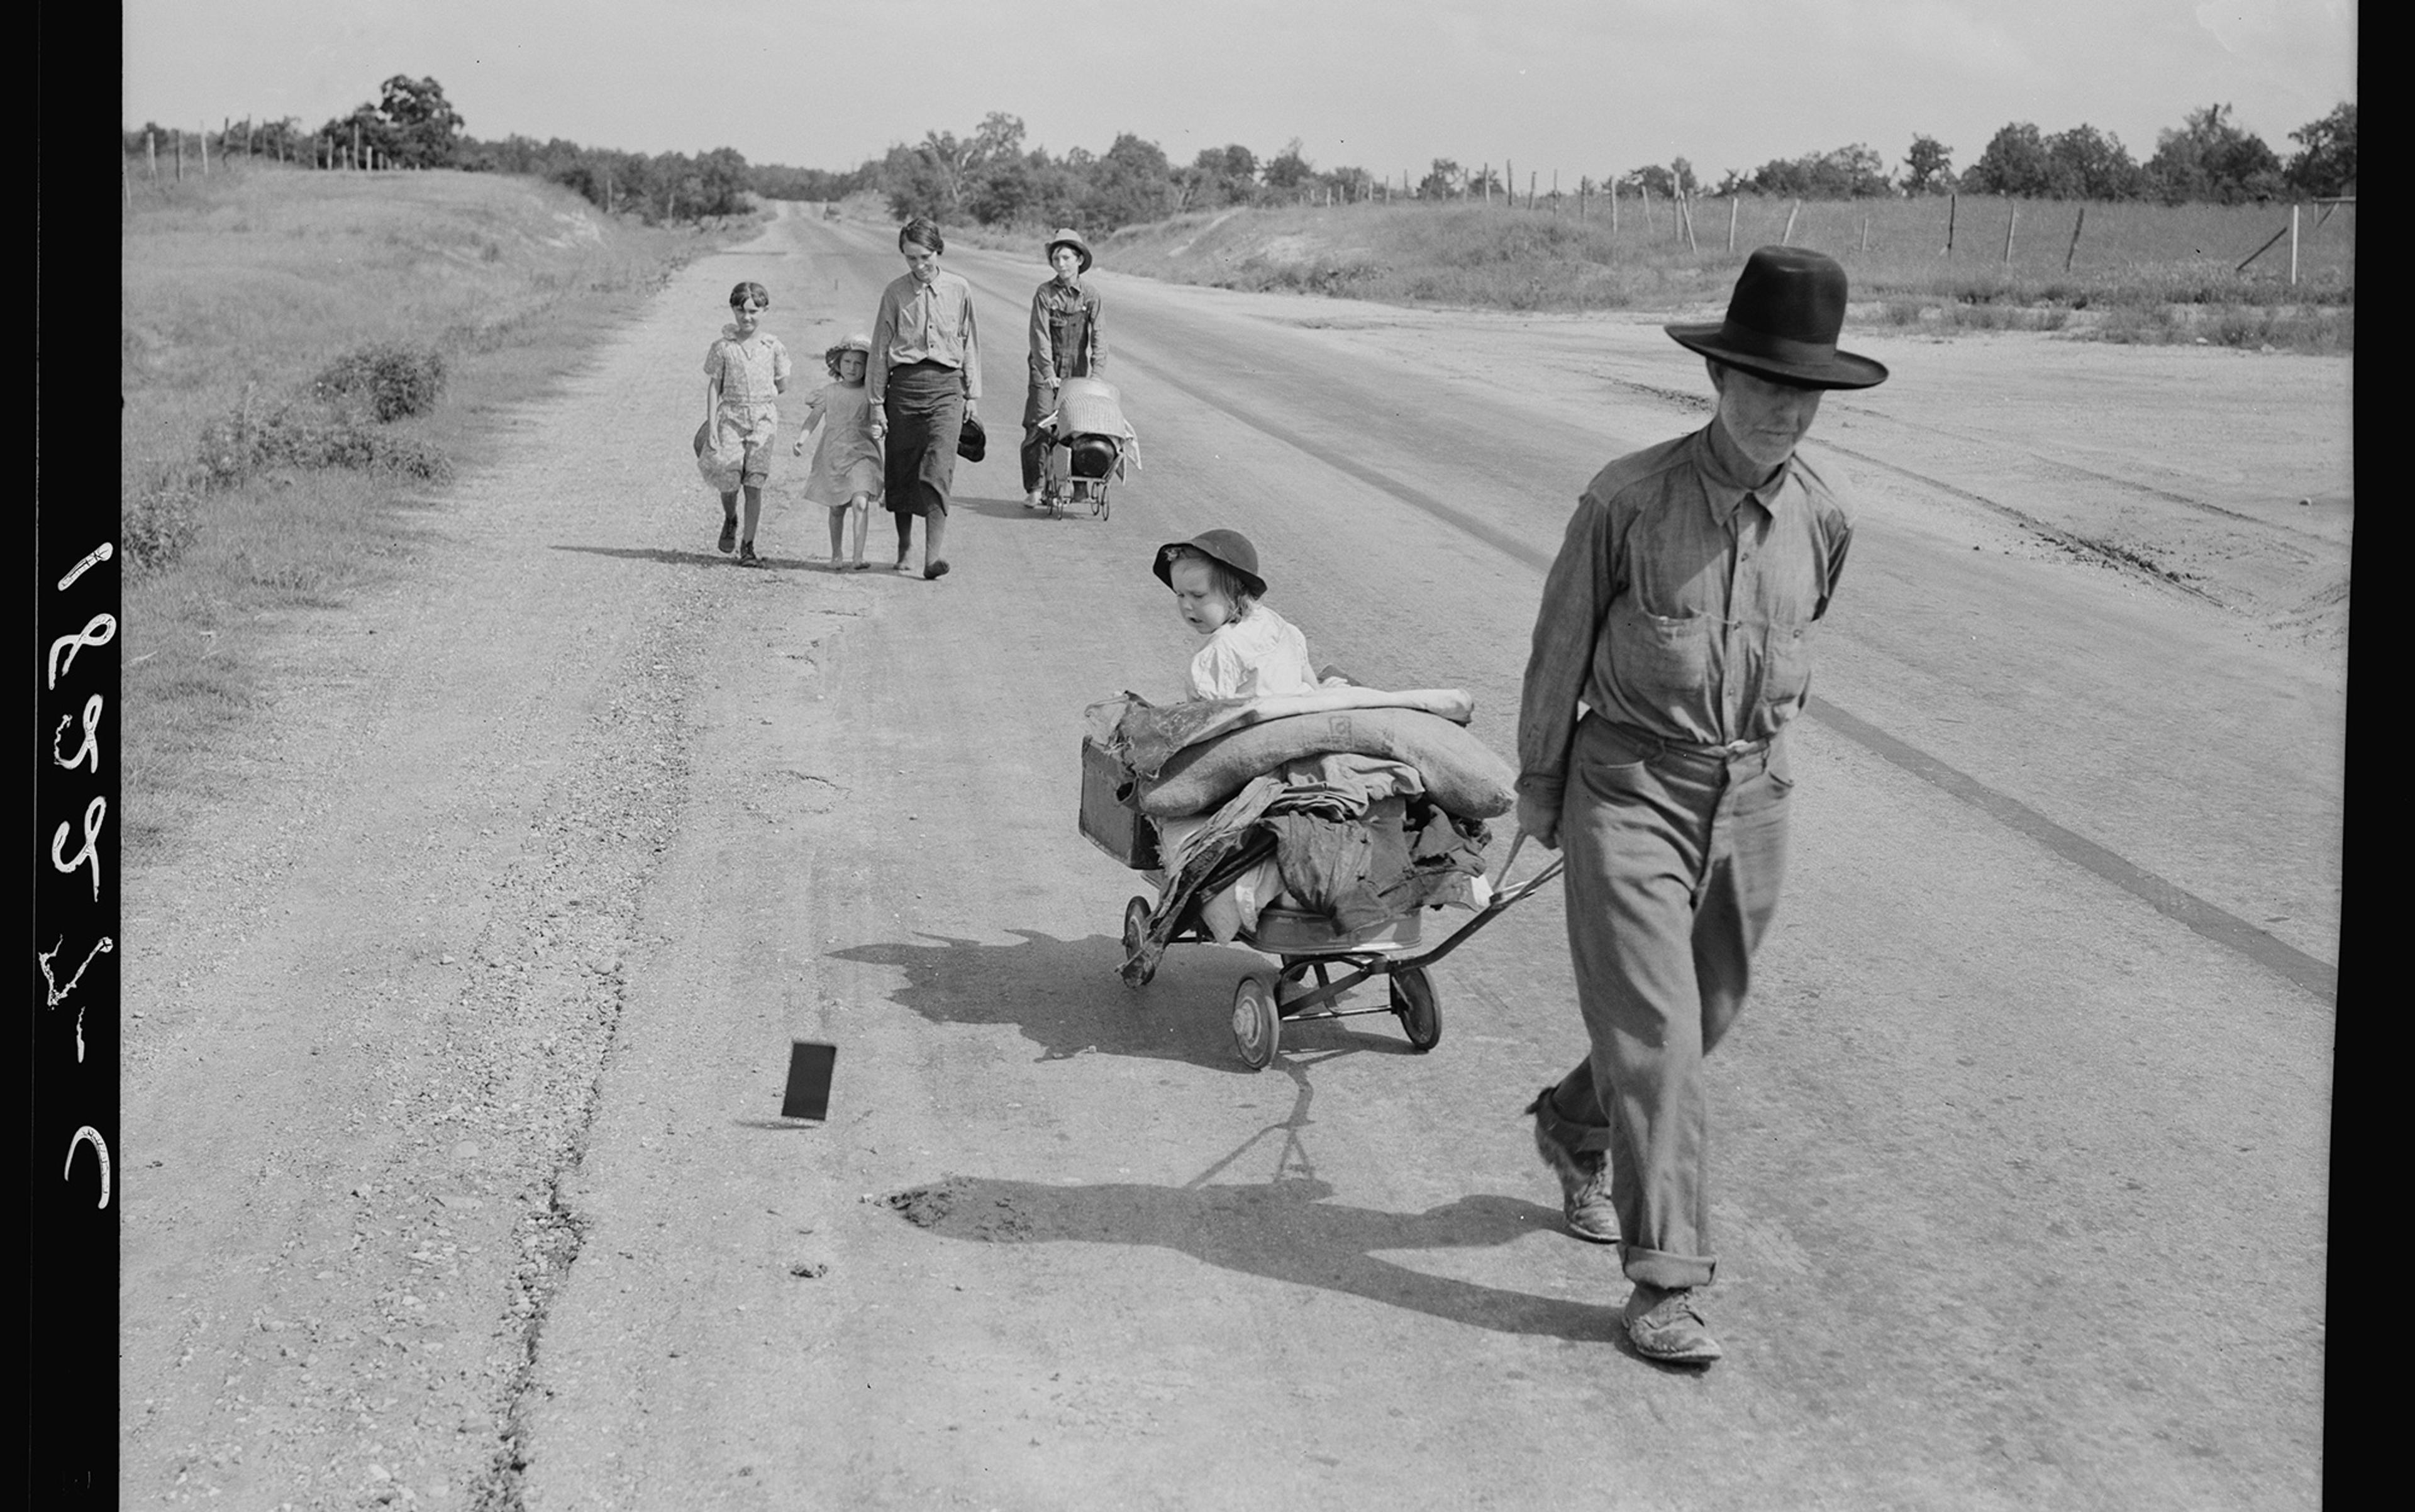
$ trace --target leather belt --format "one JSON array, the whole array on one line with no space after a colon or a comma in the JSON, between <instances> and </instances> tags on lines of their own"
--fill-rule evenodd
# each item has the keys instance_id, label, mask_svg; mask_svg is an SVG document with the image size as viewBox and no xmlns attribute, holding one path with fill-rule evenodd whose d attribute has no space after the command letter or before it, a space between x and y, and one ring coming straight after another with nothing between
<instances>
[{"instance_id":1,"label":"leather belt","mask_svg":"<svg viewBox=\"0 0 2415 1512\"><path fill-rule=\"evenodd\" d=\"M1622 739L1651 755L1668 752L1711 759L1730 760L1760 754L1771 744L1768 739L1732 741L1721 744L1711 744L1675 740L1646 730L1605 718L1603 724Z\"/></svg>"}]
</instances>

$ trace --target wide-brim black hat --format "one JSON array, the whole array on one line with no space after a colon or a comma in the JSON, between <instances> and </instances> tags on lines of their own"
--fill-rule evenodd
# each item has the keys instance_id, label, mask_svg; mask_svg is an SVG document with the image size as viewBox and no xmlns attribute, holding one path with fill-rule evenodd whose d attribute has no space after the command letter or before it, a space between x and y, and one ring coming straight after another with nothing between
<instances>
[{"instance_id":1,"label":"wide-brim black hat","mask_svg":"<svg viewBox=\"0 0 2415 1512\"><path fill-rule=\"evenodd\" d=\"M1187 546L1230 568L1243 578L1253 597L1264 597L1268 585L1258 571L1258 560L1253 546L1237 531L1218 529L1207 531L1188 541L1165 543L1157 549L1152 569L1161 581L1171 587L1170 570L1174 552Z\"/></svg>"},{"instance_id":2,"label":"wide-brim black hat","mask_svg":"<svg viewBox=\"0 0 2415 1512\"><path fill-rule=\"evenodd\" d=\"M1775 382L1806 388L1850 389L1871 387L1887 380L1889 370L1876 360L1839 351L1836 345L1846 309L1848 282L1844 268L1831 257L1803 248L1769 245L1752 252L1737 281L1724 321L1718 324L1670 324L1663 327L1675 341L1699 353Z\"/></svg>"},{"instance_id":3,"label":"wide-brim black hat","mask_svg":"<svg viewBox=\"0 0 2415 1512\"><path fill-rule=\"evenodd\" d=\"M1079 232L1070 228L1059 228L1043 247L1043 259L1052 260L1055 250L1060 246L1068 246L1076 250L1080 272L1088 272L1093 262L1092 252Z\"/></svg>"}]
</instances>

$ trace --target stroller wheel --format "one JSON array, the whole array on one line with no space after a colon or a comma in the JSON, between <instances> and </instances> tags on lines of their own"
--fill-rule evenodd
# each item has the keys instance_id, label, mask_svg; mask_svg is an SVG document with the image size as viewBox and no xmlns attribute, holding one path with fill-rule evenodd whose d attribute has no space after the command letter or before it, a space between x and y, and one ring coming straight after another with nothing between
<instances>
[{"instance_id":1,"label":"stroller wheel","mask_svg":"<svg viewBox=\"0 0 2415 1512\"><path fill-rule=\"evenodd\" d=\"M1127 964L1138 956L1146 938L1149 920L1153 911L1152 906L1146 897L1135 895L1128 901L1123 919L1122 940ZM1147 984L1154 976L1153 965L1134 981L1126 976L1127 985L1136 989Z\"/></svg>"},{"instance_id":2,"label":"stroller wheel","mask_svg":"<svg viewBox=\"0 0 2415 1512\"><path fill-rule=\"evenodd\" d=\"M1412 966L1390 974L1390 998L1392 1010L1399 1017L1412 1048L1421 1054L1431 1051L1439 1041L1442 1033L1437 995L1424 968Z\"/></svg>"},{"instance_id":3,"label":"stroller wheel","mask_svg":"<svg viewBox=\"0 0 2415 1512\"><path fill-rule=\"evenodd\" d=\"M1275 996L1261 976L1244 976L1236 988L1232 1015L1232 1026L1240 1060L1252 1070L1263 1070L1273 1061L1279 1045L1281 1018Z\"/></svg>"}]
</instances>

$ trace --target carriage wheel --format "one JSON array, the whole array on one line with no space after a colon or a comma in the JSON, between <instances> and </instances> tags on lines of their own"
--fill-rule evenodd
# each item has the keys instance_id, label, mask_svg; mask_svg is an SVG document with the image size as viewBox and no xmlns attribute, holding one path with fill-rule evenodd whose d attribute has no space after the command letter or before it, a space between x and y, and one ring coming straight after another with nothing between
<instances>
[{"instance_id":1,"label":"carriage wheel","mask_svg":"<svg viewBox=\"0 0 2415 1512\"><path fill-rule=\"evenodd\" d=\"M1138 954L1145 941L1153 908L1148 899L1136 895L1128 901L1123 919L1122 938L1126 961L1130 962ZM1154 976L1153 964L1135 981L1127 977L1127 985L1136 989L1147 984Z\"/></svg>"},{"instance_id":2,"label":"carriage wheel","mask_svg":"<svg viewBox=\"0 0 2415 1512\"><path fill-rule=\"evenodd\" d=\"M1232 1015L1232 1026L1238 1053L1243 1063L1255 1071L1271 1064L1279 1046L1281 1019L1275 996L1260 975L1244 976L1236 988Z\"/></svg>"},{"instance_id":3,"label":"carriage wheel","mask_svg":"<svg viewBox=\"0 0 2415 1512\"><path fill-rule=\"evenodd\" d=\"M1442 1030L1437 995L1424 968L1412 966L1389 974L1391 1009L1400 1020L1413 1049L1421 1054L1431 1051L1440 1040Z\"/></svg>"}]
</instances>

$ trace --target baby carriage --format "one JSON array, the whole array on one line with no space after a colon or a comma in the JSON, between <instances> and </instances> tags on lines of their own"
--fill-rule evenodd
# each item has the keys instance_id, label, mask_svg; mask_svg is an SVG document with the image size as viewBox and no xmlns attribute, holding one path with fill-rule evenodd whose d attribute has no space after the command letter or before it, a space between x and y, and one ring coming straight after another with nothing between
<instances>
[{"instance_id":1,"label":"baby carriage","mask_svg":"<svg viewBox=\"0 0 2415 1512\"><path fill-rule=\"evenodd\" d=\"M1116 389L1101 380L1071 377L1060 385L1056 409L1040 419L1039 427L1047 443L1042 464L1042 502L1058 517L1076 506L1086 508L1092 516L1103 520L1110 516L1109 483L1123 478L1126 460L1139 466L1136 438L1122 414Z\"/></svg>"},{"instance_id":2,"label":"baby carriage","mask_svg":"<svg viewBox=\"0 0 2415 1512\"><path fill-rule=\"evenodd\" d=\"M1433 1050L1442 1033L1439 995L1427 970L1502 912L1559 875L1558 860L1513 887L1508 879L1523 840L1514 842L1497 879L1486 876L1480 851L1489 837L1483 822L1445 809L1508 809L1507 772L1488 752L1441 716L1413 708L1370 708L1359 700L1369 690L1352 690L1328 701L1349 711L1284 714L1240 732L1260 753L1288 738L1278 726L1307 725L1351 731L1350 743L1388 743L1390 759L1413 755L1438 781L1366 804L1358 817L1381 853L1386 833L1409 863L1344 909L1314 907L1291 870L1274 870L1275 858L1292 848L1272 831L1286 808L1311 802L1335 784L1312 778L1296 758L1249 783L1209 815L1165 821L1162 849L1159 824L1138 810L1148 786L1110 744L1086 739L1081 828L1092 842L1147 878L1158 896L1134 895L1123 910L1121 978L1134 990L1148 984L1164 947L1178 942L1236 943L1276 957L1275 968L1244 973L1231 997L1231 1027L1240 1059L1252 1070L1273 1063L1285 1022L1391 1012L1418 1054ZM1473 915L1431 948L1423 944L1423 913L1448 902L1474 909ZM1378 1005L1348 1006L1345 994L1379 976L1388 990ZM1212 738L1187 756L1192 767L1219 759ZM1340 743L1311 729L1292 741L1312 747ZM1409 739L1388 742L1381 733L1390 724L1412 729ZM1262 704L1328 702L1319 695ZM1452 729L1455 739L1438 739L1436 726ZM1253 888L1269 901L1244 897Z\"/></svg>"}]
</instances>

